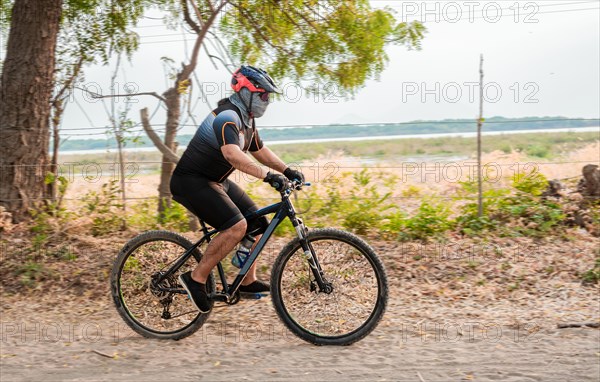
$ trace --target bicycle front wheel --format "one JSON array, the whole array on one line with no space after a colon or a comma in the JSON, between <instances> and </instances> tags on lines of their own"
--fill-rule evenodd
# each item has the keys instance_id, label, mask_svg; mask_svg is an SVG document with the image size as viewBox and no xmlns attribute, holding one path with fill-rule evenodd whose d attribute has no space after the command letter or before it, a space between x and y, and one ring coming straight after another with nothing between
<instances>
[{"instance_id":1,"label":"bicycle front wheel","mask_svg":"<svg viewBox=\"0 0 600 382\"><path fill-rule=\"evenodd\" d=\"M280 253L274 264L271 279L272 299L275 309L285 325L296 335L309 342L319 345L348 345L360 340L374 330L384 314L388 296L387 279L383 265L371 247L356 235L336 229L317 229L309 232L307 239L325 280L332 288L328 293L319 289L299 238L289 243Z\"/></svg>"},{"instance_id":2,"label":"bicycle front wheel","mask_svg":"<svg viewBox=\"0 0 600 382\"><path fill-rule=\"evenodd\" d=\"M179 285L177 277L182 273L193 269L202 256L197 247L188 260L171 275L167 277L161 282L157 283L158 277L180 258L192 244L184 237L175 233L166 231L148 231L137 236L128 242L120 252L114 264L111 274L111 289L113 300L119 313L130 328L145 337L177 340L191 335L203 325L210 313L202 314L195 308L185 293L184 289ZM206 285L209 292L215 291L214 278L211 273Z\"/></svg>"}]
</instances>

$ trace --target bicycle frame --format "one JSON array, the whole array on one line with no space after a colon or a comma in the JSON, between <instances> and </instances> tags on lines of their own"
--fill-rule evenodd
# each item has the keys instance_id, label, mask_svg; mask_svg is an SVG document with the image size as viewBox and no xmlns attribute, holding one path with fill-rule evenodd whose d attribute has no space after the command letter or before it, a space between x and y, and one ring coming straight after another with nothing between
<instances>
[{"instance_id":1,"label":"bicycle frame","mask_svg":"<svg viewBox=\"0 0 600 382\"><path fill-rule=\"evenodd\" d=\"M266 244L271 237L276 228L281 224L286 217L289 218L297 233L303 250L316 281L321 291L327 290L329 285L325 280L319 263L313 248L306 239L306 229L301 219L297 218L293 204L289 199L292 190L289 188L281 192L282 197L282 201L266 207L246 215L245 218L249 221L267 215L275 213L273 217L262 236L251 251L247 260L231 285L228 285L221 261L217 265L219 276L223 289L221 292L211 293L210 298L216 301L222 301L229 302L235 294L249 270L255 262ZM199 246L205 242L209 243L212 236L218 233L218 230L208 230L203 221L202 224L202 229L204 236L190 247L168 270L160 275L156 281L157 286L166 278L172 274L178 269L192 256L192 252ZM162 291L174 293L186 294L186 290L174 288L158 287Z\"/></svg>"}]
</instances>

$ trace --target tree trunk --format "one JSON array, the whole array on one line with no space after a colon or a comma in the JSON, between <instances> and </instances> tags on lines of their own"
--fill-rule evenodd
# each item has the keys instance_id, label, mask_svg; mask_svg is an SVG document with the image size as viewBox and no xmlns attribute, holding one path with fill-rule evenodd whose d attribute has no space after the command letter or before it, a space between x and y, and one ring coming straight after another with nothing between
<instances>
[{"instance_id":1,"label":"tree trunk","mask_svg":"<svg viewBox=\"0 0 600 382\"><path fill-rule=\"evenodd\" d=\"M177 82L175 87L168 90L163 94L166 100L167 114L166 130L164 140L164 145L173 152L176 152L176 144L175 140L180 118L180 106L181 102ZM158 214L160 222L163 220L165 208L171 207L171 200L172 196L170 190L170 182L172 173L176 165L169 158L163 155L161 169L160 183L158 188L159 194Z\"/></svg>"},{"instance_id":2,"label":"tree trunk","mask_svg":"<svg viewBox=\"0 0 600 382\"><path fill-rule=\"evenodd\" d=\"M47 185L46 196L50 198L54 203L57 199L58 193L58 156L60 141L59 129L60 123L64 109L62 100L56 100L54 104L54 113L51 118L52 124L53 143L50 167L50 171L55 177L54 181Z\"/></svg>"},{"instance_id":3,"label":"tree trunk","mask_svg":"<svg viewBox=\"0 0 600 382\"><path fill-rule=\"evenodd\" d=\"M37 201L44 198L46 189L43 181L48 168L49 120L56 46L63 0L16 0L13 7L11 25L0 87L0 204L12 213L13 219L17 222L25 219L28 211Z\"/></svg>"}]
</instances>

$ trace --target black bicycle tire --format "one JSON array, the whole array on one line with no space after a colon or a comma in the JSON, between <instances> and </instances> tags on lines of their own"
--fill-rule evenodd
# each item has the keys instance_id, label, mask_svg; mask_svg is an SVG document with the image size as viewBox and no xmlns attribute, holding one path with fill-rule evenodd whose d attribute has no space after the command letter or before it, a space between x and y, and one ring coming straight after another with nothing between
<instances>
[{"instance_id":1,"label":"black bicycle tire","mask_svg":"<svg viewBox=\"0 0 600 382\"><path fill-rule=\"evenodd\" d=\"M281 289L281 282L283 271L288 259L292 255L301 247L299 238L294 239L283 248L274 262L271 275L271 296L274 307L280 319L289 330L301 339L316 345L328 345L345 346L350 345L364 338L376 328L383 316L387 306L389 290L386 273L383 264L374 251L364 240L349 232L331 228L310 230L308 234L308 240L329 239L339 240L353 246L362 252L374 268L379 288L376 305L370 317L356 330L346 335L333 338L315 335L304 329L294 321L285 308L282 298Z\"/></svg>"},{"instance_id":2,"label":"black bicycle tire","mask_svg":"<svg viewBox=\"0 0 600 382\"><path fill-rule=\"evenodd\" d=\"M186 238L176 233L162 230L156 230L152 231L147 231L136 236L126 243L116 258L112 268L110 281L112 298L119 315L132 330L146 338L178 340L190 336L203 326L211 313L199 314L186 326L180 330L172 332L161 332L147 329L136 321L129 313L121 299L119 280L122 268L130 254L136 249L142 245L154 241L166 241L180 245L185 249L190 248L193 244ZM215 290L216 286L214 278L210 273L207 283L213 287L208 290ZM202 255L197 247L192 254L198 263Z\"/></svg>"}]
</instances>

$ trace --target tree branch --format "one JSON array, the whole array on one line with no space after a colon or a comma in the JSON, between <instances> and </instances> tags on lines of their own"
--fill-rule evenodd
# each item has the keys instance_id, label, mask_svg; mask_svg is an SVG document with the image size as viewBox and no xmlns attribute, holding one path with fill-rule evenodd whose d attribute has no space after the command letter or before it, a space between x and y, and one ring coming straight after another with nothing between
<instances>
[{"instance_id":1,"label":"tree branch","mask_svg":"<svg viewBox=\"0 0 600 382\"><path fill-rule=\"evenodd\" d=\"M54 105L61 99L64 94L71 86L77 76L78 76L82 66L84 59L83 57L80 57L76 64L75 64L72 75L68 78L64 85L60 90L56 96L52 99L51 104Z\"/></svg>"},{"instance_id":2,"label":"tree branch","mask_svg":"<svg viewBox=\"0 0 600 382\"><path fill-rule=\"evenodd\" d=\"M214 62L213 57L217 57L210 54L210 53L206 45L207 44L203 44L203 47L206 54L210 60L213 65L216 71L217 69L218 71L218 67L216 63Z\"/></svg>"},{"instance_id":3,"label":"tree branch","mask_svg":"<svg viewBox=\"0 0 600 382\"><path fill-rule=\"evenodd\" d=\"M189 64L184 66L183 70L179 73L178 77L178 81L182 81L188 79L190 75L194 70L197 64L198 54L203 42L206 35L219 13L228 2L229 4L229 0L223 0L216 9L214 9L207 20L204 24L197 38L191 54L191 60ZM197 6L193 2L193 0L190 1L192 5L197 11Z\"/></svg>"},{"instance_id":4,"label":"tree branch","mask_svg":"<svg viewBox=\"0 0 600 382\"><path fill-rule=\"evenodd\" d=\"M148 136L154 144L164 156L165 158L173 163L177 164L180 158L169 148L163 143L161 139L156 133L151 126L149 121L148 114L148 110L149 109L145 108L140 111L142 123L144 130Z\"/></svg>"},{"instance_id":5,"label":"tree branch","mask_svg":"<svg viewBox=\"0 0 600 382\"><path fill-rule=\"evenodd\" d=\"M155 92L148 92L134 93L122 94L106 95L102 95L88 90L84 88L76 87L75 88L86 92L92 96L94 98L99 99L106 98L123 97L127 97L147 95L155 97L164 102L166 102L166 99Z\"/></svg>"},{"instance_id":6,"label":"tree branch","mask_svg":"<svg viewBox=\"0 0 600 382\"><path fill-rule=\"evenodd\" d=\"M308 19L302 11L298 11L300 12L295 12L296 15L303 19L305 23L311 27L316 31L318 31L318 28L314 25L312 20ZM309 9L314 15L319 16L319 12L314 10L310 5L305 3L303 6ZM325 25L329 24L329 22L327 18L321 18L321 21L327 21Z\"/></svg>"},{"instance_id":7,"label":"tree branch","mask_svg":"<svg viewBox=\"0 0 600 382\"><path fill-rule=\"evenodd\" d=\"M191 17L189 13L189 10L187 2L189 0L181 0L181 3L183 11L184 19L185 21L196 34L200 34L201 31L200 28L194 21ZM201 18L200 21L201 23Z\"/></svg>"},{"instance_id":8,"label":"tree branch","mask_svg":"<svg viewBox=\"0 0 600 382\"><path fill-rule=\"evenodd\" d=\"M208 5L211 11L212 12L216 11L215 10L214 6L211 0L206 0L206 2Z\"/></svg>"},{"instance_id":9,"label":"tree branch","mask_svg":"<svg viewBox=\"0 0 600 382\"><path fill-rule=\"evenodd\" d=\"M194 12L200 23L203 24L201 12L199 11L198 7L194 1L195 0L190 0L190 2L194 10ZM209 3L211 6L211 15L214 14L215 11L210 2ZM196 32L199 33L201 32Z\"/></svg>"},{"instance_id":10,"label":"tree branch","mask_svg":"<svg viewBox=\"0 0 600 382\"><path fill-rule=\"evenodd\" d=\"M261 38L264 41L276 50L280 50L292 57L294 57L293 52L289 50L284 47L276 45L270 41L270 39L266 36L264 34L260 28L255 24L257 24L254 18L250 15L240 6L236 4L232 3L233 7L237 8L244 17L249 19L250 25Z\"/></svg>"},{"instance_id":11,"label":"tree branch","mask_svg":"<svg viewBox=\"0 0 600 382\"><path fill-rule=\"evenodd\" d=\"M306 35L302 28L294 19L294 18L289 15L287 11L286 12L283 6L279 9L282 13L288 20L291 23L301 32L303 36L307 36ZM313 28L313 29L317 30L317 28L313 25L310 23L307 24ZM273 6L274 5L278 2L273 2Z\"/></svg>"},{"instance_id":12,"label":"tree branch","mask_svg":"<svg viewBox=\"0 0 600 382\"><path fill-rule=\"evenodd\" d=\"M229 60L231 66L240 66L235 64L235 61L230 54L229 51L225 45L217 35L213 32L209 31L208 33L215 39L218 44L216 45L209 39L208 41L216 48L214 49L218 50L222 57L226 55L228 60ZM231 69L229 73L232 73Z\"/></svg>"},{"instance_id":13,"label":"tree branch","mask_svg":"<svg viewBox=\"0 0 600 382\"><path fill-rule=\"evenodd\" d=\"M214 61L214 59L219 60L225 69L231 73L229 74L233 74L233 73L229 68L228 66L233 66L233 63L229 63L225 61L222 57L214 55L209 52L205 44L204 46L205 52L208 57L211 61L216 69L218 69L217 65Z\"/></svg>"}]
</instances>

